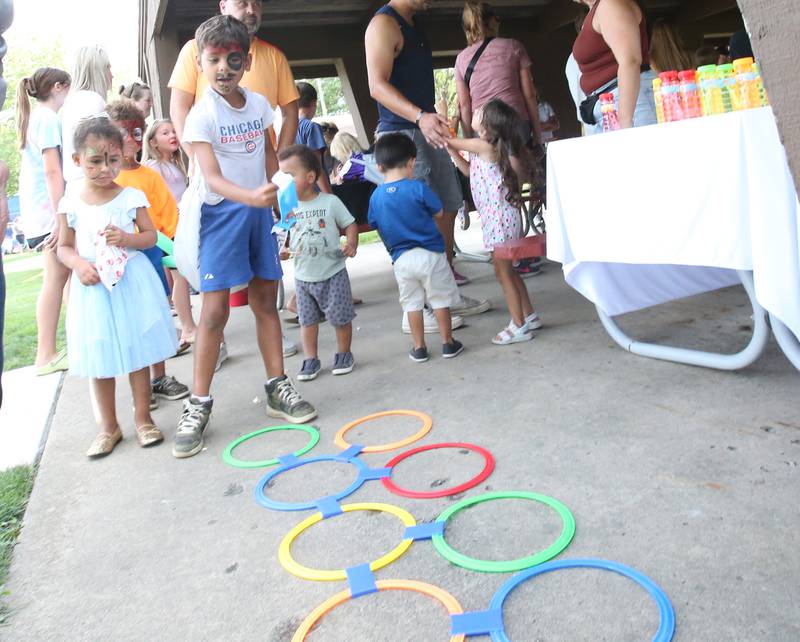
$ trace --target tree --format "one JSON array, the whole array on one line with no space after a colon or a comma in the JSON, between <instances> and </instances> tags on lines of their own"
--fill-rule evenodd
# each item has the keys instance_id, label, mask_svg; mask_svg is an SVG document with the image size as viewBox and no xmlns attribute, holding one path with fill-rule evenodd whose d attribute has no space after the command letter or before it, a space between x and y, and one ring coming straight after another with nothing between
<instances>
[{"instance_id":1,"label":"tree","mask_svg":"<svg viewBox=\"0 0 800 642\"><path fill-rule=\"evenodd\" d=\"M338 77L325 77L327 78L305 79L301 80L312 84L316 89L318 93L318 105L317 116L322 117L338 115L350 113L343 92L341 81Z\"/></svg>"},{"instance_id":2,"label":"tree","mask_svg":"<svg viewBox=\"0 0 800 642\"><path fill-rule=\"evenodd\" d=\"M16 131L15 104L18 87L21 80L29 76L40 67L53 67L66 69L65 63L66 55L60 38L53 41L44 41L33 37L22 46L12 44L4 60L4 76L8 84L7 98L5 103L6 109L0 113L0 158L8 164L10 172L8 187L8 195L17 194L19 182L19 171L21 156Z\"/></svg>"}]
</instances>

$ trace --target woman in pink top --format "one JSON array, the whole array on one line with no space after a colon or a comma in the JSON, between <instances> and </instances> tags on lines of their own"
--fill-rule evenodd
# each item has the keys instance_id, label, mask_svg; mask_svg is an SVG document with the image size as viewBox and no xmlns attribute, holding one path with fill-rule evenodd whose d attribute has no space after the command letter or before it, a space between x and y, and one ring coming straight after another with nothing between
<instances>
[{"instance_id":1,"label":"woman in pink top","mask_svg":"<svg viewBox=\"0 0 800 642\"><path fill-rule=\"evenodd\" d=\"M523 45L517 40L497 37L500 21L487 2L468 0L462 13L462 23L469 46L458 54L456 61L455 73L461 120L465 136L469 137L473 135L471 126L473 114L493 98L498 98L513 108L519 115L526 127L525 138L530 141L532 133L536 143L541 140L537 95L530 72L531 61ZM467 82L467 70L476 54L488 38L492 38L476 62L473 72Z\"/></svg>"}]
</instances>

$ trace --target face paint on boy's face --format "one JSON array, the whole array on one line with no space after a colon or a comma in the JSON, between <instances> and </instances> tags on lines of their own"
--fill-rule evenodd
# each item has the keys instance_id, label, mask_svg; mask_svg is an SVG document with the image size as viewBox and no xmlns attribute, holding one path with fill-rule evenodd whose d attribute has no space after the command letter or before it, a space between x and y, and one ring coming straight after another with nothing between
<instances>
[{"instance_id":1,"label":"face paint on boy's face","mask_svg":"<svg viewBox=\"0 0 800 642\"><path fill-rule=\"evenodd\" d=\"M206 47L200 57L200 65L206 78L220 94L230 93L237 85L243 74L247 58L242 48L232 43L223 47Z\"/></svg>"},{"instance_id":2,"label":"face paint on boy's face","mask_svg":"<svg viewBox=\"0 0 800 642\"><path fill-rule=\"evenodd\" d=\"M235 71L241 70L244 64L244 57L241 51L234 51L229 53L227 57L227 63L230 68Z\"/></svg>"}]
</instances>

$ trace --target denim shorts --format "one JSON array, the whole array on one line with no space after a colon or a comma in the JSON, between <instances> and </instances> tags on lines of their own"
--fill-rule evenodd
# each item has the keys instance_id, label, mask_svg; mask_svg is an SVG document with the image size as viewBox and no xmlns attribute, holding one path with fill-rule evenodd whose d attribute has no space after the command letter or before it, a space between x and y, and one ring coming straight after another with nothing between
<instances>
[{"instance_id":1,"label":"denim shorts","mask_svg":"<svg viewBox=\"0 0 800 642\"><path fill-rule=\"evenodd\" d=\"M271 234L273 218L272 208L256 208L225 199L217 205L203 204L201 208L199 263L200 292L218 291L249 283L255 277L267 280L281 280L282 274L275 237Z\"/></svg>"},{"instance_id":2,"label":"denim shorts","mask_svg":"<svg viewBox=\"0 0 800 642\"><path fill-rule=\"evenodd\" d=\"M654 71L650 70L641 73L640 80L640 89L634 114L634 127L639 127L656 124L657 120L653 88L653 81L657 76ZM598 100L594 109L594 115L598 125L585 125L585 130L588 135L603 133L602 116L600 101ZM613 93L616 101L618 101L619 87L608 93Z\"/></svg>"},{"instance_id":3,"label":"denim shorts","mask_svg":"<svg viewBox=\"0 0 800 642\"><path fill-rule=\"evenodd\" d=\"M444 212L456 214L463 202L463 193L456 173L456 169L447 151L443 149L436 149L429 144L419 129L409 129L391 132L378 132L377 137L390 133L399 133L409 137L415 144L417 151L416 163L414 169L414 178L424 181L436 194L442 202Z\"/></svg>"}]
</instances>

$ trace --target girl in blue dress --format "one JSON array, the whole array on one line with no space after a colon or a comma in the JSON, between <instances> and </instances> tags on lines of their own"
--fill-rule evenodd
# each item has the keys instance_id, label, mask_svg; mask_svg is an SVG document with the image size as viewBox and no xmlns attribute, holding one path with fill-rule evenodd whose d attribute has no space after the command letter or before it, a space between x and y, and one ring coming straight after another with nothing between
<instances>
[{"instance_id":1,"label":"girl in blue dress","mask_svg":"<svg viewBox=\"0 0 800 642\"><path fill-rule=\"evenodd\" d=\"M73 162L82 169L85 179L67 191L58 208L61 222L58 257L72 271L72 288L67 310L66 331L71 373L90 378L101 430L86 453L90 458L108 455L122 438L115 407L115 376L128 375L133 395L136 433L140 445L146 447L163 441L163 434L154 424L150 411L150 387L149 366L175 355L177 339L161 284L149 260L139 251L156 244L156 231L147 213L148 201L140 190L119 187L114 181L121 169L123 140L120 131L104 115L83 120L75 130Z\"/></svg>"}]
</instances>

